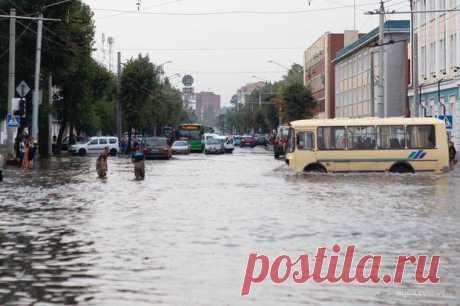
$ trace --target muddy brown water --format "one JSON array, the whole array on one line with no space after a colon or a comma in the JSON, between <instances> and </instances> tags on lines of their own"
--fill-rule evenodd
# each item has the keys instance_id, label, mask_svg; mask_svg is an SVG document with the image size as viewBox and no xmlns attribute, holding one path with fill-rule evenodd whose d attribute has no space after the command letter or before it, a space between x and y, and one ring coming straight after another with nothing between
<instances>
[{"instance_id":1,"label":"muddy brown water","mask_svg":"<svg viewBox=\"0 0 460 306\"><path fill-rule=\"evenodd\" d=\"M145 181L135 181L132 166L126 158L112 158L109 162L109 176L107 180L96 179L94 157L54 159L29 172L12 169L5 171L5 181L0 184L0 305L87 305L91 306L196 305L425 305L458 305L460 298L460 169L442 176L413 175L296 175L262 149L238 149L233 155L207 156L198 154L176 157L169 161L149 161L146 166L147 177ZM278 286L269 280L252 286L250 296L240 296L247 259L250 253L265 254L271 258L284 254L297 258L300 254L314 255L316 248L324 246L330 250L335 243L345 246L354 244L361 255L378 254L383 256L386 269L393 269L396 255L441 255L440 277L442 282L437 285L416 285L409 275L403 285L365 284L295 284L292 279Z\"/></svg>"}]
</instances>

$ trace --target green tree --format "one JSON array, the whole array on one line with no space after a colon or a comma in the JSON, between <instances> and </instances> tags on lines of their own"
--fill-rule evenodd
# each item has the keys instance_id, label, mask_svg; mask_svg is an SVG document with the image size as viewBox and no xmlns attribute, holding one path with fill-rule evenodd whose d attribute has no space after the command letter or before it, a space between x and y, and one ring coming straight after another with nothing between
<instances>
[{"instance_id":1,"label":"green tree","mask_svg":"<svg viewBox=\"0 0 460 306\"><path fill-rule=\"evenodd\" d=\"M139 55L137 59L130 59L126 65L122 75L121 84L121 98L125 122L128 131L129 139L133 129L139 132L152 127L152 115L156 118L155 100L153 96L154 92L160 88L157 71L148 56Z\"/></svg>"},{"instance_id":2,"label":"green tree","mask_svg":"<svg viewBox=\"0 0 460 306\"><path fill-rule=\"evenodd\" d=\"M303 84L304 71L303 66L300 65L296 63L293 63L287 75L283 77L283 83L285 83L285 85L302 84Z\"/></svg>"},{"instance_id":3,"label":"green tree","mask_svg":"<svg viewBox=\"0 0 460 306\"><path fill-rule=\"evenodd\" d=\"M287 109L287 114L289 121L299 120L300 119L311 118L313 115L313 111L316 106L316 103L311 94L310 90L303 85L298 83L296 84L288 85L285 90L283 94L283 100L285 101Z\"/></svg>"},{"instance_id":4,"label":"green tree","mask_svg":"<svg viewBox=\"0 0 460 306\"><path fill-rule=\"evenodd\" d=\"M91 54L95 29L93 19L93 14L89 7L78 0L73 1L48 8L44 12L46 17L62 19L62 22L45 22L43 33L42 58L41 76L43 80L47 79L49 74L53 75L54 83L63 89L62 93L64 98L59 107L56 107L56 112L61 124L61 130L59 134L58 143L60 143L65 129L70 126L72 132L84 110L82 104L87 103L90 91L90 69L88 65L91 61ZM33 85L36 41L36 21L17 20L16 67L16 80L25 80L29 85ZM5 115L7 100L8 43L9 23L4 20L0 25L0 53L0 91L6 93L0 96L0 115ZM16 7L18 15L36 15L44 5L49 4L49 0L17 0L13 1L0 1L0 13L8 14L12 3ZM30 104L31 94L27 98Z\"/></svg>"}]
</instances>

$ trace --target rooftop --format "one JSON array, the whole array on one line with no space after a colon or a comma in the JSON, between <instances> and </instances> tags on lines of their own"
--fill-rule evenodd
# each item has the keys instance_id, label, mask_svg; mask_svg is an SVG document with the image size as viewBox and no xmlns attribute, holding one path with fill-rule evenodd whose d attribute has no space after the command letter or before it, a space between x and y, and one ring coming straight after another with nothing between
<instances>
[{"instance_id":1,"label":"rooftop","mask_svg":"<svg viewBox=\"0 0 460 306\"><path fill-rule=\"evenodd\" d=\"M340 61L343 58L367 45L372 41L378 38L379 32L379 26L373 30L362 37L353 43L342 49L337 52L334 62ZM410 33L410 20L390 20L385 22L384 28L386 33Z\"/></svg>"},{"instance_id":2,"label":"rooftop","mask_svg":"<svg viewBox=\"0 0 460 306\"><path fill-rule=\"evenodd\" d=\"M441 124L445 124L444 121L436 118L428 117L407 118L403 117L390 117L386 118L370 117L365 118L346 118L324 119L312 119L300 120L291 122L291 126L295 128L309 127L326 126L363 126L386 125L394 125L415 124L426 125Z\"/></svg>"}]
</instances>

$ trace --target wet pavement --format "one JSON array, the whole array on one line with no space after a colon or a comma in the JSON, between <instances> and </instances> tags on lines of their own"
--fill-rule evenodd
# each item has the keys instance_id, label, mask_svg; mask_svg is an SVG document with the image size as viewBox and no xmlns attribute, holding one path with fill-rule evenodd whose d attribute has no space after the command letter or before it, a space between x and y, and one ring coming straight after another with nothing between
<instances>
[{"instance_id":1,"label":"wet pavement","mask_svg":"<svg viewBox=\"0 0 460 306\"><path fill-rule=\"evenodd\" d=\"M132 166L127 158L114 158L109 161L109 178L103 181L96 178L94 157L55 159L30 172L8 169L0 189L0 305L87 305L91 306L132 305L319 305L460 305L460 196L460 169L442 176L413 175L295 175L262 148L237 150L234 155L216 156L194 155L177 157L169 161L148 161L146 181L135 181ZM329 250L335 242L343 246L354 244L362 255L378 254L383 256L388 269L393 268L396 255L441 255L440 285L416 285L409 280L403 285L364 284L296 284L291 280L278 286L269 281L252 286L250 296L240 297L248 255L254 252L272 257L284 254L294 257L307 253L313 256L317 247L326 246Z\"/></svg>"}]
</instances>

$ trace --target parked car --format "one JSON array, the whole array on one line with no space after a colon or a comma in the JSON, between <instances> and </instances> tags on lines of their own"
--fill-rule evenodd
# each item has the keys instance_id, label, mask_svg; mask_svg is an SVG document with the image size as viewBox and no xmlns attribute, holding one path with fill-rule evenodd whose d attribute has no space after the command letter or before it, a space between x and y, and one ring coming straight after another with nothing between
<instances>
[{"instance_id":1,"label":"parked car","mask_svg":"<svg viewBox=\"0 0 460 306\"><path fill-rule=\"evenodd\" d=\"M187 141L175 141L172 145L171 150L172 154L190 154L191 149L190 146Z\"/></svg>"},{"instance_id":2,"label":"parked car","mask_svg":"<svg viewBox=\"0 0 460 306\"><path fill-rule=\"evenodd\" d=\"M233 153L235 147L234 146L234 142L232 137L223 136L219 136L218 139L222 140L224 143L224 149L225 153Z\"/></svg>"},{"instance_id":3,"label":"parked car","mask_svg":"<svg viewBox=\"0 0 460 306\"><path fill-rule=\"evenodd\" d=\"M256 145L260 145L264 146L268 144L269 143L268 136L268 135L261 134L256 137Z\"/></svg>"},{"instance_id":4,"label":"parked car","mask_svg":"<svg viewBox=\"0 0 460 306\"><path fill-rule=\"evenodd\" d=\"M87 142L88 138L86 137L78 136L74 136L72 140L69 136L67 136L62 140L62 144L61 149L64 151L68 151L71 146L77 143Z\"/></svg>"},{"instance_id":5,"label":"parked car","mask_svg":"<svg viewBox=\"0 0 460 306\"><path fill-rule=\"evenodd\" d=\"M285 156L288 141L289 127L290 126L279 126L275 140L274 147L274 156L277 160L280 156Z\"/></svg>"},{"instance_id":6,"label":"parked car","mask_svg":"<svg viewBox=\"0 0 460 306\"><path fill-rule=\"evenodd\" d=\"M256 146L256 140L253 136L247 135L243 135L241 139L240 147L250 147L252 148Z\"/></svg>"},{"instance_id":7,"label":"parked car","mask_svg":"<svg viewBox=\"0 0 460 306\"><path fill-rule=\"evenodd\" d=\"M211 138L207 140L205 144L205 154L224 154L225 152L224 142L222 139L216 138Z\"/></svg>"},{"instance_id":8,"label":"parked car","mask_svg":"<svg viewBox=\"0 0 460 306\"><path fill-rule=\"evenodd\" d=\"M145 147L144 149L144 153L146 157L146 159L170 159L172 155L171 150L168 144L168 139L164 137L146 137L143 139L143 143Z\"/></svg>"},{"instance_id":9,"label":"parked car","mask_svg":"<svg viewBox=\"0 0 460 306\"><path fill-rule=\"evenodd\" d=\"M101 154L107 146L109 149L110 155L115 156L119 153L120 148L119 147L119 141L117 137L107 136L103 136L99 137L91 137L88 141L74 144L70 147L69 152L76 155L84 156L88 154Z\"/></svg>"}]
</instances>

